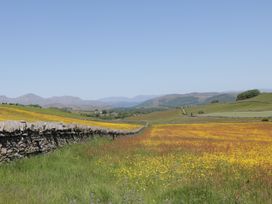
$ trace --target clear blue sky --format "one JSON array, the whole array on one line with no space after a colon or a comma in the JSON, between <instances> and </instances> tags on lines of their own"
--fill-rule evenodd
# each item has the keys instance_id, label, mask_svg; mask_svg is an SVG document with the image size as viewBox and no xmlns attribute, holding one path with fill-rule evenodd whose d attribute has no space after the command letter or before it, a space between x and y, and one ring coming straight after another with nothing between
<instances>
[{"instance_id":1,"label":"clear blue sky","mask_svg":"<svg viewBox=\"0 0 272 204\"><path fill-rule=\"evenodd\" d=\"M56 95L73 95L88 99L93 99L108 96L132 96L140 94L151 94L182 93L196 91L219 91L240 90L254 88L272 88L272 0L258 0L254 1L246 0L227 0L223 1L195 0L161 1L157 0L117 1L96 0L84 1L55 0L33 1L11 0L13 1L0 1L0 95L16 96L31 92L46 97Z\"/></svg>"}]
</instances>

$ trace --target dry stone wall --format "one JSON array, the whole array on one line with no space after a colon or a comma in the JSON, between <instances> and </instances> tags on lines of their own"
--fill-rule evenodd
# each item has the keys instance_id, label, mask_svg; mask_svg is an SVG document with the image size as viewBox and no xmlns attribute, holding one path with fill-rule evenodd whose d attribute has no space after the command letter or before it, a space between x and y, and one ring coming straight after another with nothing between
<instances>
[{"instance_id":1,"label":"dry stone wall","mask_svg":"<svg viewBox=\"0 0 272 204\"><path fill-rule=\"evenodd\" d=\"M77 143L78 142L88 138L92 138L96 136L105 136L114 138L118 136L122 136L134 134L139 132L143 129L141 128L132 131L112 130L110 129L93 127L74 124L67 124L48 122L42 122L30 123L22 121L21 122L9 121L0 122L0 163L9 161L17 159L51 151L59 147L61 147L67 144Z\"/></svg>"}]
</instances>

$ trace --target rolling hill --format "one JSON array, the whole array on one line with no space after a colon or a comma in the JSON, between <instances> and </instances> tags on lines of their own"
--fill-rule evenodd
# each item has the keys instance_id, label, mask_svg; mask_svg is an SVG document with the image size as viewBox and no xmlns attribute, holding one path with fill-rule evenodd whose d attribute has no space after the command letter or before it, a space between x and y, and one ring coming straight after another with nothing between
<instances>
[{"instance_id":1,"label":"rolling hill","mask_svg":"<svg viewBox=\"0 0 272 204\"><path fill-rule=\"evenodd\" d=\"M210 97L205 100L204 103L208 103L207 104L212 102L214 101L218 101L220 103L225 102L223 103L228 102L234 102L236 100L237 94L233 93L233 94L231 93L227 93L229 94L221 94Z\"/></svg>"},{"instance_id":2,"label":"rolling hill","mask_svg":"<svg viewBox=\"0 0 272 204\"><path fill-rule=\"evenodd\" d=\"M230 102L235 101L236 95L235 93L226 93L222 94L222 93L209 92L207 93L199 93L179 94L174 94L162 96L155 98L151 99L140 104L138 107L149 107L147 108L154 107L169 107L188 106L193 105L204 104L209 103L214 100L218 100L220 102Z\"/></svg>"}]
</instances>

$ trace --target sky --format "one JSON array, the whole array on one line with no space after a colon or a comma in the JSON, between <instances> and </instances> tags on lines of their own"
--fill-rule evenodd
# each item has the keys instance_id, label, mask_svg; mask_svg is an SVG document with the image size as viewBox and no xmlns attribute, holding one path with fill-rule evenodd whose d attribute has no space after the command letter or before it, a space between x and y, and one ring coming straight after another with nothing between
<instances>
[{"instance_id":1,"label":"sky","mask_svg":"<svg viewBox=\"0 0 272 204\"><path fill-rule=\"evenodd\" d=\"M189 0L168 1L152 0L122 1L93 0L89 1L77 0L13 0L0 2L0 94L14 97L28 93L34 93L44 97L70 95L81 97L85 99L94 99L110 96L131 96L148 94L157 95L176 93L243 90L255 88L272 88L272 1L268 0Z\"/></svg>"}]
</instances>

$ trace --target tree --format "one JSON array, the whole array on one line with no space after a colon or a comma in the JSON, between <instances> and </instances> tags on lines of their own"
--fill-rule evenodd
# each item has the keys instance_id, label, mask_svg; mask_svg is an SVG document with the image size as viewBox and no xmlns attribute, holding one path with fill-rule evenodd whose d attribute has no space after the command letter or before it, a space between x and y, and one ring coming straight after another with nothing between
<instances>
[{"instance_id":1,"label":"tree","mask_svg":"<svg viewBox=\"0 0 272 204\"><path fill-rule=\"evenodd\" d=\"M254 90L249 90L241 93L237 96L236 101L243 100L255 97L259 95L260 95L261 92L257 89L252 89Z\"/></svg>"}]
</instances>

